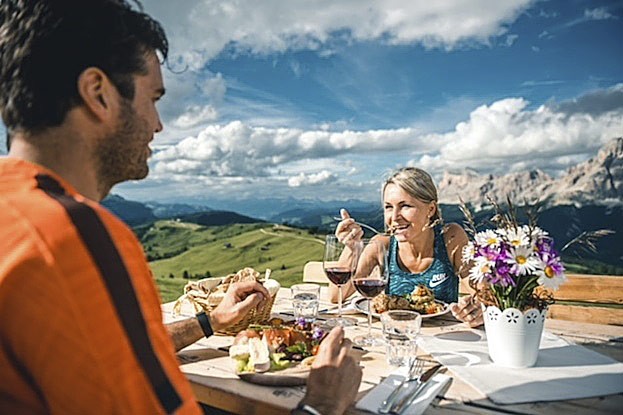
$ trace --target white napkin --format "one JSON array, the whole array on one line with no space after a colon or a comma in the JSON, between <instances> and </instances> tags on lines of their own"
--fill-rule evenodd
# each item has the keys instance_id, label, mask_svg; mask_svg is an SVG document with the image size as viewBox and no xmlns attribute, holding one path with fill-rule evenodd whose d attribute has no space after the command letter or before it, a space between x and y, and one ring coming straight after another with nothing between
<instances>
[{"instance_id":1,"label":"white napkin","mask_svg":"<svg viewBox=\"0 0 623 415\"><path fill-rule=\"evenodd\" d=\"M537 362L533 367L518 369L499 367L490 361L484 330L464 329L442 333L435 336L422 336L420 346L448 368L453 374L472 386L492 401L499 404L508 404L575 399L623 393L623 363L619 362L579 345L570 345L563 339L549 332L543 332Z\"/></svg>"},{"instance_id":2,"label":"white napkin","mask_svg":"<svg viewBox=\"0 0 623 415\"><path fill-rule=\"evenodd\" d=\"M404 379L404 375L394 372L381 383L375 387L356 403L356 408L376 413L381 404L400 383ZM449 376L442 374L437 374L431 378L415 401L402 413L405 415L419 415L423 413L437 395L450 380ZM409 391L412 391L416 384L414 381L413 385L409 387ZM405 394L400 394L399 400Z\"/></svg>"}]
</instances>

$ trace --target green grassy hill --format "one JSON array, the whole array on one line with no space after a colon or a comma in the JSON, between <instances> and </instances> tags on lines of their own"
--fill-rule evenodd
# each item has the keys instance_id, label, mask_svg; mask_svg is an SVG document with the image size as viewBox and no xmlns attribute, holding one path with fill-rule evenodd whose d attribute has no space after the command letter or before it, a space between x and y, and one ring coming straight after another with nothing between
<instances>
[{"instance_id":1,"label":"green grassy hill","mask_svg":"<svg viewBox=\"0 0 623 415\"><path fill-rule=\"evenodd\" d=\"M239 224L207 227L189 223L168 220L156 222L147 229L141 229L141 241L150 261L150 265L165 302L176 299L181 293L188 279L183 278L185 274L193 279L208 276L223 276L245 267L252 267L262 273L269 267L272 271L272 277L278 280L285 287L302 280L303 265L309 260L322 260L323 245L321 237L299 229L264 223Z\"/></svg>"}]
</instances>

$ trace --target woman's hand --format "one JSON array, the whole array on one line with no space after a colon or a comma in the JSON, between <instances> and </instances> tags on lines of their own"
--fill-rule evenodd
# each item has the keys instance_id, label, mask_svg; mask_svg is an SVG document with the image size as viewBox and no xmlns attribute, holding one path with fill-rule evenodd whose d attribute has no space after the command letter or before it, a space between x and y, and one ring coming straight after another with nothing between
<instances>
[{"instance_id":1,"label":"woman's hand","mask_svg":"<svg viewBox=\"0 0 623 415\"><path fill-rule=\"evenodd\" d=\"M454 317L463 322L467 323L471 327L476 327L484 324L482 307L480 303L474 295L468 295L460 298L458 302L450 304L450 309Z\"/></svg>"},{"instance_id":2,"label":"woman's hand","mask_svg":"<svg viewBox=\"0 0 623 415\"><path fill-rule=\"evenodd\" d=\"M352 219L346 209L341 209L340 213L342 220L338 224L336 228L335 234L339 241L345 245L352 249L355 243L361 241L364 233L362 228L357 224L356 224L354 219Z\"/></svg>"}]
</instances>

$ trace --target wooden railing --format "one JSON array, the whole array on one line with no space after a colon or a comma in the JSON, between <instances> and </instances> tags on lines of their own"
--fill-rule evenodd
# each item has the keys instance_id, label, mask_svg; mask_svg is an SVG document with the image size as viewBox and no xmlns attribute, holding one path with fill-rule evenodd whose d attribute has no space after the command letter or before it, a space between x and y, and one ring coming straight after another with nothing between
<instances>
[{"instance_id":1,"label":"wooden railing","mask_svg":"<svg viewBox=\"0 0 623 415\"><path fill-rule=\"evenodd\" d=\"M574 274L567 274L568 281L553 293L556 303L550 306L548 315L550 318L601 324L619 325L623 326L623 276L586 275Z\"/></svg>"},{"instance_id":2,"label":"wooden railing","mask_svg":"<svg viewBox=\"0 0 623 415\"><path fill-rule=\"evenodd\" d=\"M549 307L548 318L600 324L619 325L623 326L623 276L588 275L576 274L567 274L568 280L556 291L551 292L555 300L554 304ZM460 293L465 294L471 292L466 278L461 281Z\"/></svg>"}]
</instances>

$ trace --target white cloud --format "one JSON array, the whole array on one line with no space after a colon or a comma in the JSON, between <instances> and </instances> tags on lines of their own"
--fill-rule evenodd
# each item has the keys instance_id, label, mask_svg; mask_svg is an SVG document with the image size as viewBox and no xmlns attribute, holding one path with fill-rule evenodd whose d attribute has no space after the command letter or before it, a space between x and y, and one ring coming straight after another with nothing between
<instances>
[{"instance_id":1,"label":"white cloud","mask_svg":"<svg viewBox=\"0 0 623 415\"><path fill-rule=\"evenodd\" d=\"M436 153L412 159L409 164L416 164L430 171L439 173L443 170L459 170L465 168L470 168L485 172L500 173L523 170L529 168L539 168L554 174L572 165L571 160L587 159L604 143L620 135L623 130L623 107L596 115L581 113L567 114L545 106L532 110L527 109L528 102L521 98L510 98L479 107L471 113L468 121L457 124L454 131L441 135L445 144L441 146ZM564 164L564 157L568 157L569 164Z\"/></svg>"},{"instance_id":2,"label":"white cloud","mask_svg":"<svg viewBox=\"0 0 623 415\"><path fill-rule=\"evenodd\" d=\"M199 69L226 47L230 46L240 52L263 54L305 49L320 51L331 37L337 33L355 41L381 40L394 45L421 43L426 47L451 49L468 44L488 44L490 39L504 34L508 27L534 0L475 0L468 2L461 0L451 0L440 2L408 2L397 0L343 0L338 2L293 0L285 2L278 0L187 0L179 3L166 0L144 0L145 10L162 22L171 38L171 51L193 70Z\"/></svg>"},{"instance_id":3,"label":"white cloud","mask_svg":"<svg viewBox=\"0 0 623 415\"><path fill-rule=\"evenodd\" d=\"M276 128L252 127L236 121L223 126L213 125L206 128L196 136L187 137L178 143L156 153L153 158L156 174L165 174L178 171L180 160L192 161L189 168L189 173L194 174L200 173L212 176L267 176L273 170L285 164L300 160L333 157L345 154L361 154L392 151L400 151L406 148L416 147L421 151L433 150L436 145L419 140L415 129L408 128L389 130L373 130L361 132L347 130L340 132L318 131L307 131L289 128Z\"/></svg>"},{"instance_id":4,"label":"white cloud","mask_svg":"<svg viewBox=\"0 0 623 415\"><path fill-rule=\"evenodd\" d=\"M500 173L538 168L554 175L579 162L594 156L597 148L623 132L623 101L621 97L621 85L592 92L573 100L531 108L524 98L509 98L476 107L450 131L443 133L427 133L420 128L356 131L336 131L256 127L237 121L222 125L212 125L174 145L163 146L155 151L149 180L182 182L189 193L209 185L211 192L231 192L251 194L261 188L287 195L287 188L322 197L324 193L352 195L362 191L363 183L398 165L410 164L419 166L438 176L442 171L469 168L485 173ZM592 108L591 112L581 110L588 106Z\"/></svg>"},{"instance_id":5,"label":"white cloud","mask_svg":"<svg viewBox=\"0 0 623 415\"><path fill-rule=\"evenodd\" d=\"M176 118L173 122L174 126L184 129L192 127L201 124L203 124L215 121L218 117L218 112L213 106L209 105L203 106L192 105L187 108L185 113Z\"/></svg>"},{"instance_id":6,"label":"white cloud","mask_svg":"<svg viewBox=\"0 0 623 415\"><path fill-rule=\"evenodd\" d=\"M322 185L336 180L337 176L327 170L323 170L317 173L306 174L302 172L295 176L288 178L288 186L293 187L299 187L303 185Z\"/></svg>"},{"instance_id":7,"label":"white cloud","mask_svg":"<svg viewBox=\"0 0 623 415\"><path fill-rule=\"evenodd\" d=\"M510 34L508 35L507 35L503 44L507 47L511 47L515 42L518 39L519 35L515 34Z\"/></svg>"},{"instance_id":8,"label":"white cloud","mask_svg":"<svg viewBox=\"0 0 623 415\"><path fill-rule=\"evenodd\" d=\"M300 50L313 50L321 56L334 55L336 44L368 41L391 45L407 45L420 44L428 48L450 49L495 44L492 39L503 37L502 44L511 46L518 36L513 34L503 38L509 27L521 13L533 4L535 0L510 0L501 2L496 0L449 0L441 2L407 2L399 0L342 0L338 2L295 0L285 2L280 0L185 0L180 2L165 0L143 0L144 10L162 23L170 41L170 62L174 72L164 71L167 95L160 106L164 123L185 133L191 128L205 125L209 122L243 119L256 125L274 126L287 117L279 114L276 120L265 112L276 111L263 105L258 111L248 106L237 106L230 99L236 93L231 88L232 79L225 80L222 75L206 71L209 62L224 51L233 55L246 53L264 55ZM303 76L307 71L302 63L292 60L288 63L295 76ZM159 143L169 143L175 140L175 132L166 130L159 138ZM292 117L292 113L281 107L279 111ZM222 103L227 92L227 104ZM345 107L354 108L345 101Z\"/></svg>"},{"instance_id":9,"label":"white cloud","mask_svg":"<svg viewBox=\"0 0 623 415\"><path fill-rule=\"evenodd\" d=\"M210 98L213 102L220 103L223 99L225 95L226 91L226 84L221 73L217 73L214 77L210 78L204 79L200 87L202 93L206 96Z\"/></svg>"},{"instance_id":10,"label":"white cloud","mask_svg":"<svg viewBox=\"0 0 623 415\"><path fill-rule=\"evenodd\" d=\"M620 87L616 86L569 102L529 109L529 103L522 98L508 98L474 108L468 119L457 123L453 131L441 134L426 134L415 128L381 130L332 132L319 130L306 131L301 129L252 127L238 121L223 125L214 125L161 151L157 151L153 158L155 178L166 177L170 174L180 174L189 177L239 177L250 178L287 176L289 185L295 187L329 181L338 171L344 175L345 169L366 171L364 155L403 154L411 157L410 164L416 164L434 173L471 167L482 172L500 172L527 168L539 168L553 173L570 165L572 160L590 157L600 145L621 134L623 130L623 102L616 105ZM596 101L599 94L607 104L601 113L578 112L586 100ZM306 163L312 160L332 160L322 165L320 174L317 163ZM361 156L360 165L353 157Z\"/></svg>"},{"instance_id":11,"label":"white cloud","mask_svg":"<svg viewBox=\"0 0 623 415\"><path fill-rule=\"evenodd\" d=\"M585 9L584 13L584 17L590 20L599 20L616 19L617 17L608 12L606 8L602 7L601 8L589 9Z\"/></svg>"}]
</instances>

